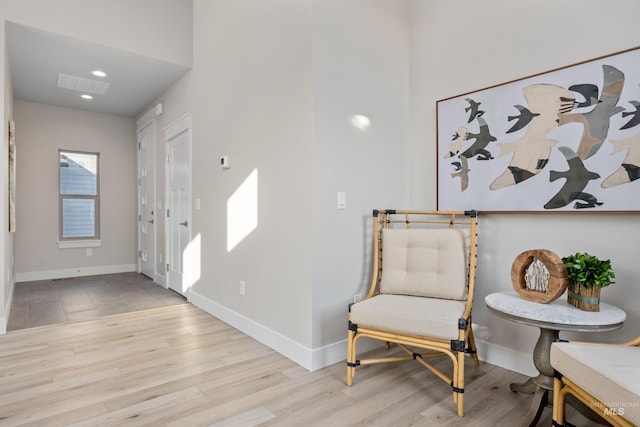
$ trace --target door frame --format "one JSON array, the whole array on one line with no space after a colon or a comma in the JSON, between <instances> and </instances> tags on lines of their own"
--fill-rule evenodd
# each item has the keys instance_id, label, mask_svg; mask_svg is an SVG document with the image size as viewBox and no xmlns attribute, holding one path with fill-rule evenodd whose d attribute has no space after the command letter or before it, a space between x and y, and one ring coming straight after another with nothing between
<instances>
[{"instance_id":1,"label":"door frame","mask_svg":"<svg viewBox=\"0 0 640 427\"><path fill-rule=\"evenodd\" d=\"M171 289L168 260L171 248L171 233L171 222L167 218L169 217L168 206L170 198L170 172L167 166L169 162L169 145L171 140L182 133L189 132L189 137L187 142L189 149L189 155L188 166L189 176L187 188L187 193L189 196L189 207L187 220L189 225L188 230L188 240L191 241L193 237L192 232L192 210L191 206L192 198L192 182L193 178L192 173L192 117L191 113L187 113L164 128L164 194L165 205L164 208L165 262L166 284L167 289ZM192 287L188 287L184 292L183 296L190 300L189 296ZM184 259L182 264L185 265L192 260Z\"/></svg>"},{"instance_id":2,"label":"door frame","mask_svg":"<svg viewBox=\"0 0 640 427\"><path fill-rule=\"evenodd\" d=\"M157 176L156 157L155 155L157 146L156 137L157 133L154 109L149 109L141 118L136 121L136 144L140 144L139 136L141 131L153 125L153 140L149 142L151 147L153 167L152 176L153 186L151 194L151 203L155 212L157 213L157 203L156 184ZM140 178L141 174L140 165L140 146L138 145L136 162L137 174L137 213L138 217L137 226L137 272L141 274L141 251L142 215L140 199ZM157 283L157 278L158 274L156 254L157 254L157 222L156 220L152 230L152 250L148 258L152 258L153 270L153 275L152 280Z\"/></svg>"}]
</instances>

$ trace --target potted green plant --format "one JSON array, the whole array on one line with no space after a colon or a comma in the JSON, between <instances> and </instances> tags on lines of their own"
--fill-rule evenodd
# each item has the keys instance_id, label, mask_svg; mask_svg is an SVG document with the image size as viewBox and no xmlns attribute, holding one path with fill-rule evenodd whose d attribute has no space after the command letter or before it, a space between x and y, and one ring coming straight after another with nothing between
<instances>
[{"instance_id":1,"label":"potted green plant","mask_svg":"<svg viewBox=\"0 0 640 427\"><path fill-rule=\"evenodd\" d=\"M567 275L569 280L568 291L568 302L572 305L586 311L599 311L600 292L602 288L614 283L615 274L611 266L610 260L601 260L595 256L585 253L578 252L578 253L561 258L567 270Z\"/></svg>"}]
</instances>

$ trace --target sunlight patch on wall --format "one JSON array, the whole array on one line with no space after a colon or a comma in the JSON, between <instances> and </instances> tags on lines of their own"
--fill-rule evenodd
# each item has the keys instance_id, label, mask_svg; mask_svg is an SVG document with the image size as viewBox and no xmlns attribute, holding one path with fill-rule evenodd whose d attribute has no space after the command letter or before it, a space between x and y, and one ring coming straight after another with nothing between
<instances>
[{"instance_id":1,"label":"sunlight patch on wall","mask_svg":"<svg viewBox=\"0 0 640 427\"><path fill-rule=\"evenodd\" d=\"M254 169L251 173L231 196L227 202L227 251L230 252L256 228L258 224L258 170Z\"/></svg>"},{"instance_id":2,"label":"sunlight patch on wall","mask_svg":"<svg viewBox=\"0 0 640 427\"><path fill-rule=\"evenodd\" d=\"M370 119L366 116L358 114L351 116L349 120L349 124L354 128L359 130L360 131L364 132L368 130L371 124L371 123Z\"/></svg>"},{"instance_id":3,"label":"sunlight patch on wall","mask_svg":"<svg viewBox=\"0 0 640 427\"><path fill-rule=\"evenodd\" d=\"M194 285L201 277L201 234L197 234L188 244L185 249L183 254L184 268L182 286L183 294Z\"/></svg>"}]
</instances>

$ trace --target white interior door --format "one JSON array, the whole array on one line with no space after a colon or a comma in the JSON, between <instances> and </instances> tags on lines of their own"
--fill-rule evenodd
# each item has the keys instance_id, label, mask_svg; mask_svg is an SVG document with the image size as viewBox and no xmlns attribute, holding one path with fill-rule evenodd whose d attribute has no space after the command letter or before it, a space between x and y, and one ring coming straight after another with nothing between
<instances>
[{"instance_id":1,"label":"white interior door","mask_svg":"<svg viewBox=\"0 0 640 427\"><path fill-rule=\"evenodd\" d=\"M156 216L155 207L156 203L155 190L155 142L156 136L155 121L152 119L138 124L138 166L137 170L138 182L138 271L143 274L155 280L156 268Z\"/></svg>"},{"instance_id":2,"label":"white interior door","mask_svg":"<svg viewBox=\"0 0 640 427\"><path fill-rule=\"evenodd\" d=\"M167 152L166 183L167 197L166 201L167 213L167 282L169 288L185 296L188 291L189 284L185 282L184 277L185 271L192 260L188 259L186 250L191 240L191 139L190 116L187 121L181 120L167 129L166 148Z\"/></svg>"}]
</instances>

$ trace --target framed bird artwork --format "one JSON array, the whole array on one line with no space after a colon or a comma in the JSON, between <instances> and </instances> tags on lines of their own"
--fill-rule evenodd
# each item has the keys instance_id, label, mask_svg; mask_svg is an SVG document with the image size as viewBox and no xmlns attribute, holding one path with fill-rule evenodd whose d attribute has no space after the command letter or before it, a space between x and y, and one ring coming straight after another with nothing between
<instances>
[{"instance_id":1,"label":"framed bird artwork","mask_svg":"<svg viewBox=\"0 0 640 427\"><path fill-rule=\"evenodd\" d=\"M472 92L437 101L437 207L441 210L477 209L483 211L568 211L583 212L640 211L640 86L640 47L613 54Z\"/></svg>"}]
</instances>

